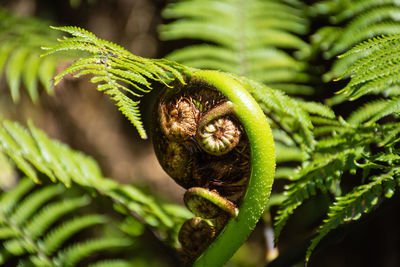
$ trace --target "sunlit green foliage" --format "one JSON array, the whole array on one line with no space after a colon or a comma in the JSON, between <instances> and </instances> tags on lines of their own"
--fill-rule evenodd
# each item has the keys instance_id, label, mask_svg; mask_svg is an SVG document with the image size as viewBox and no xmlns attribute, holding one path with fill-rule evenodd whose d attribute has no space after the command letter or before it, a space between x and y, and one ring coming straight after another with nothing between
<instances>
[{"instance_id":1,"label":"sunlit green foliage","mask_svg":"<svg viewBox=\"0 0 400 267\"><path fill-rule=\"evenodd\" d=\"M175 21L160 26L160 36L162 40L194 39L204 42L198 44L181 48L174 51L166 57L196 68L221 70L247 77L266 84L275 89L281 89L288 93L301 94L312 94L312 87L306 85L310 80L310 75L306 73L307 63L293 56L288 50L293 50L304 58L310 53L309 45L298 36L307 34L309 22L306 17L304 11L305 4L300 1L253 0L239 1L218 1L214 0L200 1L192 1L188 0L169 4L162 14L165 19L175 19Z\"/></svg>"},{"instance_id":2,"label":"sunlit green foliage","mask_svg":"<svg viewBox=\"0 0 400 267\"><path fill-rule=\"evenodd\" d=\"M29 178L23 178L15 188L1 195L0 202L0 243L3 247L0 251L0 265L6 265L16 260L19 266L75 266L81 261L89 256L94 260L92 253L110 250L126 252L133 244L133 240L121 231L113 231L114 237L104 235L85 239L69 245L67 241L77 234L81 234L91 228L98 227L110 227L112 220L105 215L95 214L84 214L83 209L90 204L91 199L88 195L66 196L66 188L62 185L36 186ZM98 264L105 261L103 259L98 259ZM56 223L62 219L61 225ZM124 266L130 266L127 261ZM112 226L117 229L117 225Z\"/></svg>"},{"instance_id":3,"label":"sunlit green foliage","mask_svg":"<svg viewBox=\"0 0 400 267\"><path fill-rule=\"evenodd\" d=\"M133 214L143 223L149 226L157 228L157 231L165 235L165 239L174 242L174 230L180 222L190 214L183 212L178 213L179 207L170 206L166 208L162 205L158 203L151 197L145 194L133 186L127 185L121 185L114 181L103 176L99 167L93 159L79 152L73 150L64 144L52 139L48 138L44 132L29 124L29 130L14 122L4 120L0 122L0 152L6 154L26 176L39 184L42 180L39 176L44 175L53 182L60 182L69 188L75 185L97 191L100 194L106 196L120 207L118 210L126 214Z\"/></svg>"},{"instance_id":4,"label":"sunlit green foliage","mask_svg":"<svg viewBox=\"0 0 400 267\"><path fill-rule=\"evenodd\" d=\"M148 59L135 56L120 46L100 39L91 33L76 27L55 27L72 35L56 43L57 31L50 31L41 24L28 34L26 22L20 19L1 20L8 13L0 13L0 23L4 30L0 32L0 67L4 67L13 100L18 100L21 80L23 81L32 99L37 100L37 78L50 90L46 82L52 77L58 52L73 50L84 52L79 59L54 78L56 85L65 75L73 74L77 77L88 74L92 75L91 81L98 84L98 90L110 95L116 102L122 112L135 126L142 137L146 137L139 111L139 99L153 88L153 81L170 87L176 82L183 83L199 68L209 68L229 72L247 88L263 109L271 124L278 154L277 161L291 166L278 165L276 178L290 178L283 194L275 199L274 205L281 203L275 221L275 231L278 236L291 216L305 201L319 194L328 194L332 200L306 254L307 261L318 244L330 231L344 224L358 220L396 192L400 183L399 170L400 159L398 150L400 130L398 118L400 113L399 86L399 37L400 29L398 1L352 0L324 0L309 6L297 0L207 1L185 0L168 5L163 14L164 18L175 20L160 27L160 35L163 40L192 39L200 43L176 50L166 57L191 67L164 59ZM185 209L159 203L132 186L121 185L103 176L97 164L90 158L52 139L30 124L27 129L18 124L4 120L0 122L0 163L15 165L19 171L38 183L46 177L69 188L79 187L104 196L124 215L134 215L140 225L148 227L172 245L176 244L176 226L189 216ZM6 245L0 253L0 262L19 253L29 254L27 260L37 265L54 261L56 253L70 236L84 228L103 224L108 218L96 214L81 216L63 221L63 227L54 225L44 212L36 212L44 208L62 211L71 205L84 206L90 197L70 198L63 204L58 202L68 190L59 184L32 190L33 184L24 179L11 191L1 198L0 236ZM354 111L347 118L337 117L330 108L317 102L312 102L291 98L278 89L299 95L313 93L311 77L307 60L310 55L325 59L326 66L321 87L327 90L335 78L347 82L337 96L328 100L329 104L350 105ZM100 239L89 243L79 243L79 249L71 247L57 255L57 262L70 257L73 264L92 251L114 245L116 240ZM311 45L306 42L310 24L315 17L329 22L311 35ZM107 260L90 266L127 266L124 260ZM350 187L343 187L343 177L351 176L358 182ZM15 48L14 40L30 40L29 45ZM38 46L47 46L46 57L39 58ZM28 228L28 239L20 235L21 225ZM44 241L46 257L40 259L40 250ZM350 101L363 100L366 95L369 99L359 106ZM44 224L40 216L49 221L48 225ZM301 166L294 170L297 161Z\"/></svg>"},{"instance_id":5,"label":"sunlit green foliage","mask_svg":"<svg viewBox=\"0 0 400 267\"><path fill-rule=\"evenodd\" d=\"M84 51L89 53L88 57L83 57L76 61L56 76L54 81L55 85L67 74L72 74L76 77L89 74L95 75L90 81L94 83L100 83L97 87L99 91L109 95L116 103L120 110L132 123L137 129L141 137L146 139L147 135L143 127L140 116L139 105L140 101L135 101L130 97L139 98L152 89L151 81L157 81L166 85L176 79L184 84L183 74L190 71L187 67L174 62L161 59L149 59L136 56L116 44L98 38L93 34L77 27L52 27L55 29L66 32L74 37L59 40L59 44L51 47L45 48L48 51L43 55L49 55L61 51L73 50Z\"/></svg>"},{"instance_id":6,"label":"sunlit green foliage","mask_svg":"<svg viewBox=\"0 0 400 267\"><path fill-rule=\"evenodd\" d=\"M57 39L61 35L58 33L49 29L49 22L31 18L18 17L0 9L0 79L4 70L6 80L10 90L13 101L18 101L20 98L21 82L23 84L33 102L37 102L39 95L38 84L40 83L49 94L53 91L52 81L57 65L62 59L67 57L60 55L43 58L40 57L41 52L41 46L55 44Z\"/></svg>"},{"instance_id":7,"label":"sunlit green foliage","mask_svg":"<svg viewBox=\"0 0 400 267\"><path fill-rule=\"evenodd\" d=\"M320 226L307 251L306 260L309 260L313 250L324 236L340 225L359 219L363 213L367 213L383 199L392 197L399 185L398 150L400 127L398 120L399 109L397 67L399 59L398 46L399 34L398 9L396 1L322 1L315 4L310 10L321 15L330 15L330 21L338 26L329 26L321 28L313 36L314 49L325 51L324 55L328 60L341 53L334 61L331 71L325 76L327 82L332 78L351 79L348 83L330 103L347 102L355 110L348 118L347 122L343 119L332 120L313 118L315 129L314 133L318 140L312 155L294 175L292 184L288 185L285 191L288 197L279 209L275 225L278 236L290 216L306 200L319 193L330 194L336 199L330 205L325 219ZM341 185L344 174L358 177L359 184L344 192ZM367 95L378 95L377 98L358 107L351 102ZM380 34L391 34L386 36Z\"/></svg>"}]
</instances>

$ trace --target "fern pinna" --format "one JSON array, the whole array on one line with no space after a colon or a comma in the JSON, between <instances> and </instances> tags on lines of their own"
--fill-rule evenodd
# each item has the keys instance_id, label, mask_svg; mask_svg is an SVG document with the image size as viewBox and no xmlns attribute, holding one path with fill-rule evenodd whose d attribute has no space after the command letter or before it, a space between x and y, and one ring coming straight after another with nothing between
<instances>
[{"instance_id":1,"label":"fern pinna","mask_svg":"<svg viewBox=\"0 0 400 267\"><path fill-rule=\"evenodd\" d=\"M25 87L32 101L36 103L39 97L39 83L44 87L47 93L51 94L54 88L51 81L55 73L57 64L74 57L74 55L70 54L59 55L43 58L39 57L42 52L41 47L43 46L56 44L56 39L61 35L57 32L49 31L49 22L37 19L22 17L18 17L0 8L0 78L2 78L2 73L4 69L6 79L13 101L17 102L20 98L21 83Z\"/></svg>"},{"instance_id":2,"label":"fern pinna","mask_svg":"<svg viewBox=\"0 0 400 267\"><path fill-rule=\"evenodd\" d=\"M360 219L361 215L369 212L385 198L391 198L399 186L397 146L400 129L397 119L397 83L398 35L378 36L357 45L357 43L375 35L399 32L397 19L394 15L397 9L392 1L322 1L314 5L311 10L329 14L332 22L336 24L342 23L345 27L333 26L323 27L313 35L313 45L324 51L324 57L329 58L344 52L335 60L331 69L324 77L328 82L331 78L351 79L336 97L330 99L329 103L334 104L341 103L348 104L344 101L353 101L367 95L379 95L381 97L364 104L351 113L346 122L340 117L338 121L316 119L312 121L316 126L314 133L319 140L312 152L312 156L294 176L295 181L286 188L287 198L279 209L275 224L277 237L288 219L305 200L314 196L319 192L332 194L336 199L329 207L326 218L318 229L306 253L306 261L310 259L311 253L324 236L340 225ZM359 185L355 185L351 190L342 191L342 178L346 175L353 175L359 178Z\"/></svg>"},{"instance_id":3,"label":"fern pinna","mask_svg":"<svg viewBox=\"0 0 400 267\"><path fill-rule=\"evenodd\" d=\"M93 34L77 27L52 27L54 28L74 35L74 37L61 40L59 44L49 48L43 48L48 50L44 55L49 55L61 51L82 51L89 52L90 56L80 58L60 73L53 79L56 86L65 75L73 73L76 78L87 74L96 74L91 80L94 83L100 83L97 88L101 91L111 96L116 103L120 110L132 123L137 129L141 137L146 139L147 135L144 129L140 117L139 106L139 101L135 101L124 93L128 93L132 97L139 98L152 89L151 85L151 81L156 81L166 84L176 79L184 83L182 75L189 71L187 67L171 61L159 60L152 60L136 56L116 44L98 38Z\"/></svg>"},{"instance_id":4,"label":"fern pinna","mask_svg":"<svg viewBox=\"0 0 400 267\"><path fill-rule=\"evenodd\" d=\"M56 245L63 242L52 237L66 238L62 236L69 234L60 232L55 235L44 236L45 230L50 229L52 220L57 221L65 214L71 212L76 208L87 205L96 191L99 196L106 196L108 203L114 203L117 211L128 218L132 216L137 222L135 227L146 227L162 240L176 247L176 227L190 214L177 205L160 205L153 199L134 187L127 185L120 185L116 182L103 177L97 164L93 159L71 149L65 145L49 138L41 131L30 124L29 130L14 122L3 120L0 123L0 151L9 157L19 170L32 180L38 183L50 181L55 182L60 182L60 186L47 186L36 194L31 190L34 184L28 181L22 182L17 186L25 189L24 184L29 184L26 190L19 193L19 189L15 189L18 194L14 200L12 192L3 194L5 202L10 198L10 204L5 203L0 206L5 208L3 215L6 224L13 224L20 221L22 227L14 231L26 229L25 223L31 225L34 236L19 236L21 240L11 242L10 249L17 249L4 253L17 256L18 251L25 253L24 248L18 248L26 243L39 242L43 237L50 244ZM105 249L109 246L118 246L121 240L115 239L99 240L82 244L82 249L87 245L87 250L82 254L76 253L77 247L71 247L58 257L66 257L64 253L69 253L75 257L77 262L82 258L100 249ZM70 201L66 200L57 204L46 206L46 202L58 196L60 199L77 189L86 191L87 197L74 198ZM93 220L82 216L82 221L71 221L67 228L72 230L81 225L86 225L86 220L91 221ZM41 208L47 210L45 219L34 219L33 215ZM30 249L30 253L35 258L40 251ZM24 202L17 202L25 196ZM130 245L125 240L122 244ZM12 230L4 230L6 234ZM42 248L46 253L48 248ZM50 260L57 262L58 258ZM13 247L14 242L19 243Z\"/></svg>"},{"instance_id":5,"label":"fern pinna","mask_svg":"<svg viewBox=\"0 0 400 267\"><path fill-rule=\"evenodd\" d=\"M23 178L15 188L1 195L0 204L0 242L2 246L0 253L0 264L9 266L13 265L24 266L76 266L86 258L96 252L111 250L127 251L133 244L132 239L121 231L119 235L87 238L71 244L68 240L77 234L81 235L84 230L100 226L105 227L106 223L110 225L111 220L104 215L96 214L85 214L80 210L91 203L91 198L87 195L65 197L66 189L63 185L36 186L29 178ZM113 262L124 263L120 266L130 266L129 262L111 258L107 260L99 258L95 264L107 264L114 267ZM61 218L63 223L57 223Z\"/></svg>"},{"instance_id":6,"label":"fern pinna","mask_svg":"<svg viewBox=\"0 0 400 267\"><path fill-rule=\"evenodd\" d=\"M181 48L174 51L166 57L196 68L221 70L241 75L266 84L275 89L280 89L288 93L301 94L311 94L313 89L306 84L310 81L310 76L306 73L307 65L305 61L297 59L285 50L293 50L304 57L309 54L310 46L297 35L305 35L308 31L308 22L304 10L305 5L300 1L277 1L273 0L261 1L257 0L245 1L182 1L170 4L164 9L162 14L165 19L173 19L177 20L160 26L160 39L165 40L192 39L207 42Z\"/></svg>"}]
</instances>

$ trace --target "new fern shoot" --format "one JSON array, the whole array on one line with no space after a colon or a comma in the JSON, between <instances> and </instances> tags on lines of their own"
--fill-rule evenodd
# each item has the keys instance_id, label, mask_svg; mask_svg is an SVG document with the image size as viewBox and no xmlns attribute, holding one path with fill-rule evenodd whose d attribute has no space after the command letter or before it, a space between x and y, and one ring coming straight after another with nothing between
<instances>
[{"instance_id":1,"label":"new fern shoot","mask_svg":"<svg viewBox=\"0 0 400 267\"><path fill-rule=\"evenodd\" d=\"M352 235L348 229L362 229L360 222L380 217L378 213L387 203L398 204L399 176L400 111L399 82L400 12L397 1L351 0L300 1L296 0L253 0L239 1L217 0L184 0L167 4L161 15L167 22L158 28L160 40L178 45L163 60L141 57L82 28L71 26L48 28L50 23L34 18L19 17L0 9L0 66L11 94L0 94L0 103L20 102L16 108L23 110L26 101L21 88L25 88L30 99L40 107L43 92L51 94L55 91L49 81L58 86L66 75L77 77L88 75L98 90L112 99L120 111L134 126L142 139L151 139L160 164L166 173L186 191L182 196L185 206L169 204L133 185L122 184L106 176L94 159L50 137L24 117L18 123L0 116L0 177L17 177L14 184L0 182L0 265L37 266L113 266L160 265L156 249L145 246L149 235L173 261L170 265L221 266L233 257L233 264L251 264L248 252L238 251L262 217L255 230L264 232L269 245L266 252L268 264L294 264L325 265L330 250L320 242L339 250L346 241L336 237L337 233ZM378 261L380 266L386 264L377 247L364 265ZM145 96L154 99L152 114L142 114ZM73 59L71 63L54 76L58 63ZM344 245L344 250L352 251L351 260L357 260L357 252ZM384 249L398 251L394 245ZM395 230L379 228L382 233ZM150 263L145 251L152 253ZM307 243L304 249L298 243Z\"/></svg>"}]
</instances>

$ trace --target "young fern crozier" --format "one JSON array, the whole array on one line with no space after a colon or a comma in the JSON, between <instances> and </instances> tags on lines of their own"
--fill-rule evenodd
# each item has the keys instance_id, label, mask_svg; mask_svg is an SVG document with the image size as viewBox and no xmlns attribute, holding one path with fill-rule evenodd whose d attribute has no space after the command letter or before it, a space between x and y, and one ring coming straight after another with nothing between
<instances>
[{"instance_id":1,"label":"young fern crozier","mask_svg":"<svg viewBox=\"0 0 400 267\"><path fill-rule=\"evenodd\" d=\"M166 172L179 184L188 189L184 198L185 204L197 217L188 220L182 227L179 236L183 249L183 254L187 261L192 261L203 252L193 265L198 266L219 266L229 259L245 240L263 212L265 204L270 194L275 168L275 156L271 131L265 116L256 102L238 81L228 75L214 71L197 71L188 80L184 86L166 87L157 101L153 123L153 143L160 162ZM203 251L210 243L210 247ZM188 238L194 241L189 243Z\"/></svg>"},{"instance_id":2,"label":"young fern crozier","mask_svg":"<svg viewBox=\"0 0 400 267\"><path fill-rule=\"evenodd\" d=\"M156 153L165 171L179 184L188 190L184 197L187 206L197 217L185 223L179 237L183 246L183 253L187 261L195 261L195 266L220 266L227 261L246 239L262 214L270 194L275 170L275 150L271 131L267 119L259 105L249 92L253 86L236 77L215 71L199 71L171 61L141 58L112 43L100 39L91 33L76 27L55 28L70 33L75 37L62 39L59 45L49 48L47 54L68 50L83 50L89 52L90 56L78 60L55 77L55 83L59 82L65 74L75 73L76 77L88 74L93 74L92 82L100 83L97 88L115 100L123 114L127 116L136 127L144 139L146 134L142 125L138 108L139 101L134 101L122 92L131 93L133 98L138 98L152 89L150 81L156 81L166 85L166 89L160 93L155 110L156 117L153 121L153 140ZM193 246L192 242L187 242L194 234L199 245ZM272 97L268 106L280 100ZM213 214L208 213L213 209ZM268 88L263 89L273 91Z\"/></svg>"}]
</instances>

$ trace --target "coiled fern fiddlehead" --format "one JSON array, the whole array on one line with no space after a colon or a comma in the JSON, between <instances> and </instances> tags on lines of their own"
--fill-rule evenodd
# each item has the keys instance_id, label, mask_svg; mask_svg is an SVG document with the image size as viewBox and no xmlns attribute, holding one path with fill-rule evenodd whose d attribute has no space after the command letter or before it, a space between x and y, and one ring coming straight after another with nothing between
<instances>
[{"instance_id":1,"label":"coiled fern fiddlehead","mask_svg":"<svg viewBox=\"0 0 400 267\"><path fill-rule=\"evenodd\" d=\"M137 83L151 90L151 80L170 85L160 96L153 134L153 141L157 155L164 169L179 184L189 190L186 194L187 204L198 217L188 221L180 235L181 243L185 243L185 236L200 235L200 242L204 236L210 241L204 241L204 246L185 252L194 262L194 266L220 266L227 261L246 239L262 214L271 191L275 168L275 153L272 135L267 119L257 103L238 79L216 71L198 71L172 61L154 60L139 57L112 43L99 39L93 34L77 27L60 27L56 29L75 35L73 42L62 40L59 45L48 48L46 55L65 50L85 50L91 55L76 61L55 77L55 85L66 75L72 73L77 77L88 74L93 74L92 82L99 83L97 89L111 96L116 102L123 114L127 116L136 127L142 137L146 138L138 107L139 101L134 101L121 91L126 91L137 97L149 91L139 87ZM204 222L211 228L202 234L191 229L206 229ZM215 215L209 216L210 209L217 210ZM128 85L134 86L134 90L129 89ZM175 79L176 84L168 84ZM184 247L193 245L189 242ZM202 211L203 203L206 208Z\"/></svg>"},{"instance_id":2,"label":"coiled fern fiddlehead","mask_svg":"<svg viewBox=\"0 0 400 267\"><path fill-rule=\"evenodd\" d=\"M262 214L271 191L275 168L275 151L270 127L264 114L256 102L238 80L225 74L214 71L196 71L188 80L186 85L177 85L171 88L167 87L161 94L158 100L153 121L153 142L157 156L164 170L179 184L188 190L184 197L185 204L197 216L189 220L182 226L179 237L187 261L195 261L194 266L220 266L227 261L246 239Z\"/></svg>"}]
</instances>

